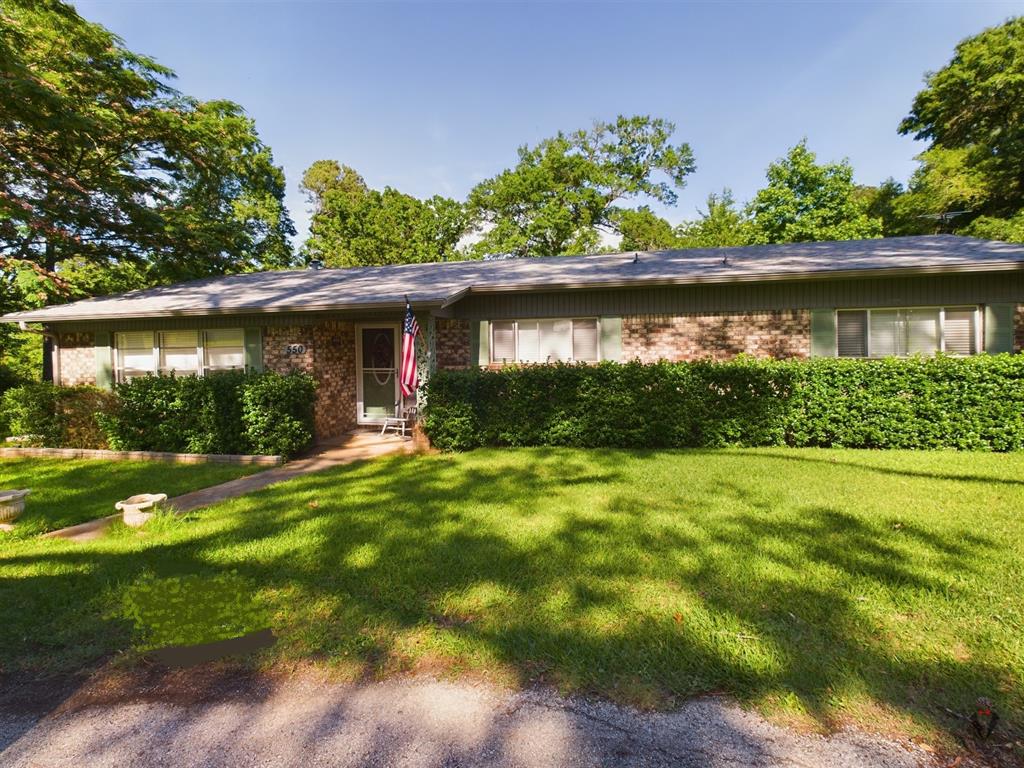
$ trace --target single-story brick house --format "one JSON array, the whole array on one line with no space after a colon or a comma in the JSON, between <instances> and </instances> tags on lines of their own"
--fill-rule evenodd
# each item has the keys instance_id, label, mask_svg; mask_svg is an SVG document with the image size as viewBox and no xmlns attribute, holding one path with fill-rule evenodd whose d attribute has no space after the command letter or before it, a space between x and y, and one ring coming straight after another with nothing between
<instances>
[{"instance_id":1,"label":"single-story brick house","mask_svg":"<svg viewBox=\"0 0 1024 768\"><path fill-rule=\"evenodd\" d=\"M942 351L959 355L1020 351L1024 343L1024 246L948 235L916 237L531 259L492 260L337 269L311 269L231 275L9 314L2 320L39 325L54 338L54 376L61 384L110 386L113 381L160 370L199 374L232 367L309 371L319 383L315 423L319 438L335 436L362 424L380 423L397 401L395 368L406 295L423 329L420 371L550 361L726 359L741 353L779 358L821 356L877 357Z\"/></svg>"}]
</instances>

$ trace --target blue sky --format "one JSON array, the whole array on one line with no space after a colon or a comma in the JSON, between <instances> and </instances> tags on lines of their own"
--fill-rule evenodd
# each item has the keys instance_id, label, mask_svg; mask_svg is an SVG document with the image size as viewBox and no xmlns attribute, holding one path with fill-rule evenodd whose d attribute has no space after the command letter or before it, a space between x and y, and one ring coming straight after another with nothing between
<instances>
[{"instance_id":1,"label":"blue sky","mask_svg":"<svg viewBox=\"0 0 1024 768\"><path fill-rule=\"evenodd\" d=\"M946 64L958 40L1024 11L1024 2L906 3L511 4L416 4L325 2L121 2L92 0L74 4L82 15L121 34L131 49L153 56L179 73L178 88L200 98L228 98L245 106L288 176L288 205L303 240L308 224L307 205L297 186L303 172L315 159L334 158L357 169L374 188L389 185L421 197L439 193L462 199L474 184L513 164L517 146L619 114L650 114L675 121L678 139L691 144L698 164L674 209L660 209L672 222L694 217L709 192L730 186L738 200L748 200L763 182L765 166L805 136L820 159L851 159L858 182L876 183L891 175L905 181L922 146L895 133L926 73Z\"/></svg>"}]
</instances>

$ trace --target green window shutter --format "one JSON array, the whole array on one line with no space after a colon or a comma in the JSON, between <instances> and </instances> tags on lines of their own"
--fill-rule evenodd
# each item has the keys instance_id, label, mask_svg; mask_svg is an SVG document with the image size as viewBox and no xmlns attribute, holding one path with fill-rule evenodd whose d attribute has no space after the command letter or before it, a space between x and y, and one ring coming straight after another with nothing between
<instances>
[{"instance_id":1,"label":"green window shutter","mask_svg":"<svg viewBox=\"0 0 1024 768\"><path fill-rule=\"evenodd\" d=\"M831 309L813 309L811 313L811 357L833 357L837 356L836 333L836 324L835 311Z\"/></svg>"},{"instance_id":2,"label":"green window shutter","mask_svg":"<svg viewBox=\"0 0 1024 768\"><path fill-rule=\"evenodd\" d=\"M95 332L94 337L94 345L96 369L95 379L97 388L111 389L113 382L113 373L111 339L111 332Z\"/></svg>"},{"instance_id":3,"label":"green window shutter","mask_svg":"<svg viewBox=\"0 0 1024 768\"><path fill-rule=\"evenodd\" d=\"M1014 352L1014 322L1015 304L992 304L985 307L984 330L984 351L989 354L1010 353Z\"/></svg>"},{"instance_id":4,"label":"green window shutter","mask_svg":"<svg viewBox=\"0 0 1024 768\"><path fill-rule=\"evenodd\" d=\"M490 361L489 345L490 337L489 321L471 321L470 326L470 363L479 366L487 366Z\"/></svg>"},{"instance_id":5,"label":"green window shutter","mask_svg":"<svg viewBox=\"0 0 1024 768\"><path fill-rule=\"evenodd\" d=\"M245 365L246 369L259 372L263 370L262 336L261 327L244 328Z\"/></svg>"},{"instance_id":6,"label":"green window shutter","mask_svg":"<svg viewBox=\"0 0 1024 768\"><path fill-rule=\"evenodd\" d=\"M620 362L622 357L622 322L621 317L601 317L599 321L600 325L600 338L601 360Z\"/></svg>"}]
</instances>

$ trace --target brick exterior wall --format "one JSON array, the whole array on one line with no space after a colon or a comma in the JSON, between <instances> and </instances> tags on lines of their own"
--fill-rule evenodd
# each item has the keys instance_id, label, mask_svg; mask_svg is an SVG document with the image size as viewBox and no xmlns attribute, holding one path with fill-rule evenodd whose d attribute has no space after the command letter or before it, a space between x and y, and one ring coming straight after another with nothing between
<instances>
[{"instance_id":1,"label":"brick exterior wall","mask_svg":"<svg viewBox=\"0 0 1024 768\"><path fill-rule=\"evenodd\" d=\"M336 437L356 427L356 373L354 323L347 321L328 321L310 326L293 326L267 327L263 329L263 356L265 369L281 373L299 370L311 374L318 383L314 412L316 437L320 439ZM301 345L306 348L300 354L288 354L288 345Z\"/></svg>"},{"instance_id":2,"label":"brick exterior wall","mask_svg":"<svg viewBox=\"0 0 1024 768\"><path fill-rule=\"evenodd\" d=\"M96 385L96 357L94 345L94 334L87 332L80 333L64 333L58 335L60 384L64 386Z\"/></svg>"},{"instance_id":3,"label":"brick exterior wall","mask_svg":"<svg viewBox=\"0 0 1024 768\"><path fill-rule=\"evenodd\" d=\"M1014 352L1017 353L1024 351L1024 304L1017 304L1015 308L1014 319Z\"/></svg>"},{"instance_id":4,"label":"brick exterior wall","mask_svg":"<svg viewBox=\"0 0 1024 768\"><path fill-rule=\"evenodd\" d=\"M744 353L760 357L787 358L807 358L810 354L810 313L806 309L762 312L673 315L635 315L622 317L622 360L627 361L638 359L644 362L655 362L662 359L670 361L687 361L705 358L724 360Z\"/></svg>"},{"instance_id":5,"label":"brick exterior wall","mask_svg":"<svg viewBox=\"0 0 1024 768\"><path fill-rule=\"evenodd\" d=\"M436 361L438 369L460 369L469 367L471 363L470 334L470 322L465 320L438 318L436 322Z\"/></svg>"},{"instance_id":6,"label":"brick exterior wall","mask_svg":"<svg viewBox=\"0 0 1024 768\"><path fill-rule=\"evenodd\" d=\"M315 352L314 375L319 384L316 399L316 430L319 437L335 437L356 427L356 383L355 328L354 323L349 321L330 321L313 327Z\"/></svg>"},{"instance_id":7,"label":"brick exterior wall","mask_svg":"<svg viewBox=\"0 0 1024 768\"><path fill-rule=\"evenodd\" d=\"M282 374L297 370L314 375L314 354L315 350L312 326L270 326L263 329L263 361L265 369ZM306 351L300 354L288 354L287 349L288 345L303 345Z\"/></svg>"}]
</instances>

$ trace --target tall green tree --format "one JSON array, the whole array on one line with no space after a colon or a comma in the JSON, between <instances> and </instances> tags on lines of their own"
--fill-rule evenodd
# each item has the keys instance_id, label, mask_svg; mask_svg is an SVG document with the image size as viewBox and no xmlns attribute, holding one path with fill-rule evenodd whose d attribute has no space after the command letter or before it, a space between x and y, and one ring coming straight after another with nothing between
<instances>
[{"instance_id":1,"label":"tall green tree","mask_svg":"<svg viewBox=\"0 0 1024 768\"><path fill-rule=\"evenodd\" d=\"M620 245L620 250L652 250L741 246L751 244L753 236L752 224L741 207L736 203L731 190L726 188L720 193L709 193L704 210L698 210L698 219L683 222L675 227L645 206L617 211L613 221L622 238Z\"/></svg>"},{"instance_id":2,"label":"tall green tree","mask_svg":"<svg viewBox=\"0 0 1024 768\"><path fill-rule=\"evenodd\" d=\"M468 206L481 237L474 247L475 254L510 253L522 256L547 256L584 253L598 249L603 233L620 233L617 222L632 226L646 219L645 227L651 224L650 215L624 216L618 203L625 199L646 198L673 205L686 177L696 169L692 152L686 143L673 144L674 123L647 116L619 117L611 122L596 122L591 129L558 134L533 146L520 147L516 166L480 183L469 195Z\"/></svg>"},{"instance_id":3,"label":"tall green tree","mask_svg":"<svg viewBox=\"0 0 1024 768\"><path fill-rule=\"evenodd\" d=\"M59 259L77 254L98 260L116 258L131 247L142 248L158 243L161 223L147 201L167 199L160 150L176 118L171 110L176 96L166 83L171 71L125 49L111 33L82 19L63 3L4 0L0 8L0 138L0 268L35 271L46 287L56 287L55 267Z\"/></svg>"},{"instance_id":4,"label":"tall green tree","mask_svg":"<svg viewBox=\"0 0 1024 768\"><path fill-rule=\"evenodd\" d=\"M982 216L973 219L963 231L964 234L985 239L998 240L1019 243L1024 243L1024 208L1021 211L1009 218L1004 217Z\"/></svg>"},{"instance_id":5,"label":"tall green tree","mask_svg":"<svg viewBox=\"0 0 1024 768\"><path fill-rule=\"evenodd\" d=\"M381 191L371 189L356 171L333 160L322 160L314 163L304 174L302 185L313 207L310 234L302 250L307 259L319 259L329 266L377 265L430 262L461 258L456 246L468 228L468 221L464 206L456 201L439 196L421 200L389 187Z\"/></svg>"},{"instance_id":6,"label":"tall green tree","mask_svg":"<svg viewBox=\"0 0 1024 768\"><path fill-rule=\"evenodd\" d=\"M22 332L14 325L0 322L0 392L20 379L39 379L41 372L40 360L42 346L40 337L35 334ZM0 314L16 311L28 305L26 293L35 288L35 277L7 270L0 270Z\"/></svg>"},{"instance_id":7,"label":"tall green tree","mask_svg":"<svg viewBox=\"0 0 1024 768\"><path fill-rule=\"evenodd\" d=\"M950 62L939 71L927 74L925 88L915 97L910 114L901 122L898 130L930 144L918 157L919 165L903 193L891 199L892 220L886 220L886 235L925 232L953 232L987 238L1024 242L1024 92L1024 17L1019 17L960 42Z\"/></svg>"},{"instance_id":8,"label":"tall green tree","mask_svg":"<svg viewBox=\"0 0 1024 768\"><path fill-rule=\"evenodd\" d=\"M677 232L681 247L698 248L740 246L750 244L753 239L752 224L743 211L735 202L731 190L725 189L720 193L710 193L706 202L706 210L700 211L698 220L685 222L679 227Z\"/></svg>"},{"instance_id":9,"label":"tall green tree","mask_svg":"<svg viewBox=\"0 0 1024 768\"><path fill-rule=\"evenodd\" d=\"M610 221L615 230L621 235L618 249L623 251L642 250L663 250L681 247L680 239L674 227L665 219L657 215L647 206L642 206L636 209L619 209L612 212Z\"/></svg>"},{"instance_id":10,"label":"tall green tree","mask_svg":"<svg viewBox=\"0 0 1024 768\"><path fill-rule=\"evenodd\" d=\"M128 276L134 287L171 280L288 265L292 259L289 239L295 230L283 204L284 176L241 108L229 102L201 102L178 93L169 84L174 72L150 59L128 50L120 39L102 27L82 19L71 6L54 0L0 0L0 273L19 286L20 299L27 305L70 298L97 290L126 287L120 275ZM73 282L80 275L89 275L88 283Z\"/></svg>"},{"instance_id":11,"label":"tall green tree","mask_svg":"<svg viewBox=\"0 0 1024 768\"><path fill-rule=\"evenodd\" d=\"M909 217L905 209L906 189L902 183L891 177L876 186L861 186L857 188L856 193L868 216L881 222L883 237L919 234L928 230L922 219Z\"/></svg>"},{"instance_id":12,"label":"tall green tree","mask_svg":"<svg viewBox=\"0 0 1024 768\"><path fill-rule=\"evenodd\" d=\"M1011 217L1024 208L1024 17L1016 17L964 40L957 45L951 60L944 68L927 75L924 89L916 95L910 113L899 125L900 133L930 142L930 150L923 159L925 165L934 164L933 150L953 152L961 165L985 177L987 189L983 200L972 202L978 214L997 217Z\"/></svg>"},{"instance_id":13,"label":"tall green tree","mask_svg":"<svg viewBox=\"0 0 1024 768\"><path fill-rule=\"evenodd\" d=\"M125 48L121 40L101 26L84 21L69 5L53 1L1 0L0 13L0 101L6 106L0 113L0 261L2 268L34 270L46 287L60 287L57 265L64 259L83 259L101 265L125 261L145 263L156 280L283 266L291 262L289 238L295 230L283 205L284 176L241 108L229 101L200 102L182 95L167 85L174 72Z\"/></svg>"},{"instance_id":14,"label":"tall green tree","mask_svg":"<svg viewBox=\"0 0 1024 768\"><path fill-rule=\"evenodd\" d=\"M976 210L983 207L990 194L991 180L980 167L970 162L969 153L964 150L933 147L918 155L919 166L912 175L905 192L891 199L891 219L886 222L886 234L911 234L940 233L960 230L976 217Z\"/></svg>"},{"instance_id":15,"label":"tall green tree","mask_svg":"<svg viewBox=\"0 0 1024 768\"><path fill-rule=\"evenodd\" d=\"M271 149L260 140L253 120L235 103L222 100L203 102L189 101L189 109L167 148L172 165L168 172L171 202L157 211L163 216L165 244L151 256L153 276L161 282L175 281L211 274L286 268L296 263L290 240L296 230L284 203L286 187L283 169L274 163Z\"/></svg>"},{"instance_id":16,"label":"tall green tree","mask_svg":"<svg viewBox=\"0 0 1024 768\"><path fill-rule=\"evenodd\" d=\"M752 221L752 238L754 242L765 243L859 239L882 236L881 219L870 217L853 181L853 171L848 161L819 164L816 157L803 140L790 150L788 154L767 167L767 186L758 191L747 209Z\"/></svg>"}]
</instances>

